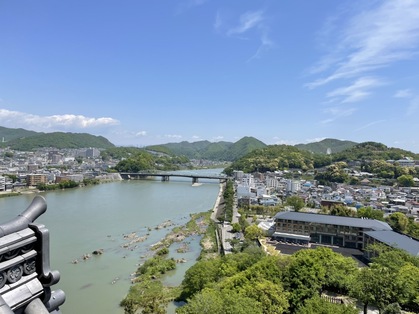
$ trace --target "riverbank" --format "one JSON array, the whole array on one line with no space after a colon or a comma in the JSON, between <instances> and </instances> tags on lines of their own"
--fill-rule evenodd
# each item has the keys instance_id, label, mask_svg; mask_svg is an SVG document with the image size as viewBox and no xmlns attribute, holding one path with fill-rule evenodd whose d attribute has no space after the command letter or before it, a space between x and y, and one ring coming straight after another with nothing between
<instances>
[{"instance_id":1,"label":"riverbank","mask_svg":"<svg viewBox=\"0 0 419 314\"><path fill-rule=\"evenodd\" d=\"M183 258L176 259L170 254L170 250L173 244L177 244L176 253L180 254L188 252L191 248L191 238L200 239L199 259L206 258L212 258L218 255L219 251L219 244L215 222L215 218L220 206L224 185L220 183L220 189L213 208L207 212L203 212L190 215L190 220L184 225L175 227L160 241L152 245L151 250L155 252L152 257L146 260L143 264L139 266L132 281L133 285L131 286L127 295L121 302L121 305L124 309L125 313L134 313L140 308L148 308L155 312L163 311L171 303L171 309L174 313L176 307L173 302L180 296L181 289L180 285L172 286L166 284L165 279L165 275L177 268L178 264L188 262Z\"/></svg>"},{"instance_id":2,"label":"riverbank","mask_svg":"<svg viewBox=\"0 0 419 314\"><path fill-rule=\"evenodd\" d=\"M132 285L126 297L121 301L121 305L124 309L126 313L134 313L137 309L146 307L151 308L156 312L165 307L179 297L180 290L179 286L169 286L164 284L164 276L169 272L177 268L177 264L188 262L183 258L175 258L171 256L170 249L173 244L178 244L176 251L179 254L186 253L191 249L190 245L192 236L200 239L200 258L204 254L213 254L217 252L217 245L214 222L210 218L212 212L203 212L205 213L192 214L190 220L184 225L173 228L162 240L152 245L150 249L154 252L153 256L148 259L142 264L138 268L132 281Z\"/></svg>"}]
</instances>

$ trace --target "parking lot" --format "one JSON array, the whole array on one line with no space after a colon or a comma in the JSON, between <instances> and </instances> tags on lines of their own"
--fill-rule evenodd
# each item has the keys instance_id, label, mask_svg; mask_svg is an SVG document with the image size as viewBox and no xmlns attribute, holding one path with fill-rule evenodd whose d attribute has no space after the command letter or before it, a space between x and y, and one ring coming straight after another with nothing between
<instances>
[{"instance_id":1,"label":"parking lot","mask_svg":"<svg viewBox=\"0 0 419 314\"><path fill-rule=\"evenodd\" d=\"M268 240L266 244L271 245L276 248L275 249L280 251L282 254L291 255L296 252L303 249L314 249L318 247L327 247L333 250L334 252L342 254L346 257L350 257L354 259L358 263L359 267L363 267L367 265L368 261L363 257L363 252L357 249L339 247L335 246L328 246L311 243L307 246L290 243L282 243L275 241Z\"/></svg>"}]
</instances>

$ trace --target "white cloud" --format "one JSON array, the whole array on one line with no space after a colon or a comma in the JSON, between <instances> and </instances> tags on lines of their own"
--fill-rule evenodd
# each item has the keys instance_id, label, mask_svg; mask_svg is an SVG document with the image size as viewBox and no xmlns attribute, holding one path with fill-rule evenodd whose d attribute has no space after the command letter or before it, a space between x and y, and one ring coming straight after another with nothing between
<instances>
[{"instance_id":1,"label":"white cloud","mask_svg":"<svg viewBox=\"0 0 419 314\"><path fill-rule=\"evenodd\" d=\"M231 35L242 34L253 28L258 27L264 19L263 12L264 11L256 11L252 12L247 12L241 15L240 17L239 24L236 26L232 28L227 31L227 35Z\"/></svg>"},{"instance_id":2,"label":"white cloud","mask_svg":"<svg viewBox=\"0 0 419 314\"><path fill-rule=\"evenodd\" d=\"M145 131L140 131L136 133L135 136L138 137L142 137L147 135L147 132Z\"/></svg>"},{"instance_id":3,"label":"white cloud","mask_svg":"<svg viewBox=\"0 0 419 314\"><path fill-rule=\"evenodd\" d=\"M319 142L327 138L325 137L316 137L318 138L313 138L307 139L303 142L305 143L310 143Z\"/></svg>"},{"instance_id":4,"label":"white cloud","mask_svg":"<svg viewBox=\"0 0 419 314\"><path fill-rule=\"evenodd\" d=\"M222 21L221 15L219 11L217 11L215 19L213 26L216 31L219 31L221 28L223 24Z\"/></svg>"},{"instance_id":5,"label":"white cloud","mask_svg":"<svg viewBox=\"0 0 419 314\"><path fill-rule=\"evenodd\" d=\"M115 119L107 117L94 118L71 114L59 115L43 116L26 113L4 109L0 109L0 123L5 126L16 128L20 127L24 128L28 128L39 131L43 131L72 130L80 130L103 127L118 125L119 121Z\"/></svg>"},{"instance_id":6,"label":"white cloud","mask_svg":"<svg viewBox=\"0 0 419 314\"><path fill-rule=\"evenodd\" d=\"M390 66L392 63L410 58L414 55L419 43L419 1L409 0L394 0L379 2L380 6L365 10L353 17L347 25L343 27L343 31L337 36L341 39L335 47L330 47L330 49L339 53L330 54L324 57L316 68L325 70L331 68L331 73L308 84L308 88L314 88L331 82L339 79L343 79L352 77L381 68Z\"/></svg>"},{"instance_id":7,"label":"white cloud","mask_svg":"<svg viewBox=\"0 0 419 314\"><path fill-rule=\"evenodd\" d=\"M410 98L412 97L412 93L410 89L405 89L401 90L398 90L394 95L395 98Z\"/></svg>"},{"instance_id":8,"label":"white cloud","mask_svg":"<svg viewBox=\"0 0 419 314\"><path fill-rule=\"evenodd\" d=\"M211 140L211 142L215 142L222 141L224 138L224 136L215 136L217 137L213 137Z\"/></svg>"},{"instance_id":9,"label":"white cloud","mask_svg":"<svg viewBox=\"0 0 419 314\"><path fill-rule=\"evenodd\" d=\"M260 39L261 43L255 54L250 58L249 58L247 62L249 62L255 59L259 59L263 53L270 49L271 47L275 46L274 42L268 37L267 31L263 31L263 32Z\"/></svg>"},{"instance_id":10,"label":"white cloud","mask_svg":"<svg viewBox=\"0 0 419 314\"><path fill-rule=\"evenodd\" d=\"M279 137L274 137L273 140L274 140L274 144L279 145L294 145L298 144L298 142L293 140L288 140L282 139Z\"/></svg>"},{"instance_id":11,"label":"white cloud","mask_svg":"<svg viewBox=\"0 0 419 314\"><path fill-rule=\"evenodd\" d=\"M270 27L269 26L264 11L260 10L256 11L249 11L240 15L238 22L234 23L236 25L232 27L227 26L221 16L221 12L217 11L214 24L212 25L217 32L222 32L228 36L248 40L253 39L250 35L246 35L253 30L255 30L254 34L259 37L260 43L254 54L245 61L248 62L261 58L262 55L271 48L275 46L275 44L269 36Z\"/></svg>"},{"instance_id":12,"label":"white cloud","mask_svg":"<svg viewBox=\"0 0 419 314\"><path fill-rule=\"evenodd\" d=\"M327 124L333 122L337 119L342 117L346 117L351 115L358 109L354 108L349 108L333 107L329 107L324 110L325 112L326 113L332 116L332 117L321 121L322 124Z\"/></svg>"},{"instance_id":13,"label":"white cloud","mask_svg":"<svg viewBox=\"0 0 419 314\"><path fill-rule=\"evenodd\" d=\"M340 99L340 103L351 103L360 101L364 99L370 95L369 89L382 85L384 83L375 78L371 77L362 77L355 81L352 85L346 87L342 87L334 90L328 93L327 94L327 98L331 98L335 100Z\"/></svg>"},{"instance_id":14,"label":"white cloud","mask_svg":"<svg viewBox=\"0 0 419 314\"><path fill-rule=\"evenodd\" d=\"M357 132L368 128L374 125L386 122L386 120L379 120L375 121L368 123L367 124L360 127L354 130L355 131Z\"/></svg>"},{"instance_id":15,"label":"white cloud","mask_svg":"<svg viewBox=\"0 0 419 314\"><path fill-rule=\"evenodd\" d=\"M170 139L181 139L182 137L181 135L173 134L167 134L163 136Z\"/></svg>"}]
</instances>

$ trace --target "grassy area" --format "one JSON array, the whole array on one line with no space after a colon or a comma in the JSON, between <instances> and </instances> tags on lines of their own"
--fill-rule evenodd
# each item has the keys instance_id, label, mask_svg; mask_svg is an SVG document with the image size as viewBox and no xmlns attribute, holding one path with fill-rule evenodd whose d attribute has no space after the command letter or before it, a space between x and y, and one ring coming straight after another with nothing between
<instances>
[{"instance_id":1,"label":"grassy area","mask_svg":"<svg viewBox=\"0 0 419 314\"><path fill-rule=\"evenodd\" d=\"M10 197L14 196L18 196L22 194L19 192L1 192L0 194L0 198Z\"/></svg>"}]
</instances>

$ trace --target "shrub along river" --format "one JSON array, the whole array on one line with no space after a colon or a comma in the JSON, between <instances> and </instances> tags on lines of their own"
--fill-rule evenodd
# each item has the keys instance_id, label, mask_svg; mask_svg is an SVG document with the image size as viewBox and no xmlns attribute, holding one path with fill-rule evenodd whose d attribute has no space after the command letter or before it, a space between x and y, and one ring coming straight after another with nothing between
<instances>
[{"instance_id":1,"label":"shrub along river","mask_svg":"<svg viewBox=\"0 0 419 314\"><path fill-rule=\"evenodd\" d=\"M168 182L162 182L158 179L151 180L126 181L107 183L94 186L42 193L47 202L47 211L35 221L44 224L50 230L50 240L51 268L59 271L62 279L52 289L62 289L66 295L66 301L61 308L63 314L80 313L123 313L123 309L119 307L119 303L127 293L131 284L132 275L140 264L152 255L151 246L161 240L173 227L185 224L190 219L189 214L207 211L213 208L219 189L218 180L200 180L202 184L192 185L191 179L176 178ZM177 259L186 259L186 263L178 264L176 269L165 276L164 283L171 285L179 285L183 278L184 273L195 261L199 254L199 236L188 240L189 250L185 253L177 253L172 248L170 257ZM26 194L14 197L0 198L0 223L4 223L15 217L28 207L36 194ZM194 173L219 174L221 169L193 171ZM97 255L91 254L96 250L104 253ZM172 304L168 311L173 313L175 308Z\"/></svg>"}]
</instances>

